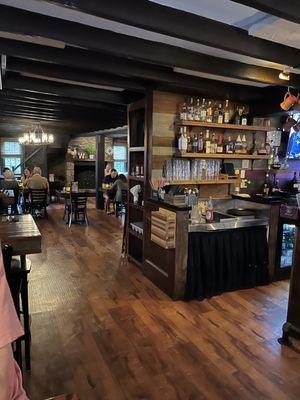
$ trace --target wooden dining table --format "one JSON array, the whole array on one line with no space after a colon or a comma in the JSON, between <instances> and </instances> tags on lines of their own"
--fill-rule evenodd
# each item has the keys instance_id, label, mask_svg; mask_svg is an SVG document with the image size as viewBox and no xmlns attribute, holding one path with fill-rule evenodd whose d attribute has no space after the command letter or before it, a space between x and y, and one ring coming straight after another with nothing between
<instances>
[{"instance_id":1,"label":"wooden dining table","mask_svg":"<svg viewBox=\"0 0 300 400\"><path fill-rule=\"evenodd\" d=\"M25 261L25 256L29 254L34 254L41 253L41 241L42 237L40 232L31 214L27 214L23 215L16 215L12 217L13 219L11 222L7 221L7 216L0 217L0 240L2 244L8 244L12 246L13 250L13 255L22 257L21 258L22 265Z\"/></svg>"}]
</instances>

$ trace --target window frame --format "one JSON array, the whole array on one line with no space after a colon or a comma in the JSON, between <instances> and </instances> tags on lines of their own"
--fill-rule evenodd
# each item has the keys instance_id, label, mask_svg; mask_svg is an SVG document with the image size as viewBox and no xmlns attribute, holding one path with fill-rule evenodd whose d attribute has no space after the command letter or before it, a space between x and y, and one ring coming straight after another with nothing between
<instances>
[{"instance_id":1,"label":"window frame","mask_svg":"<svg viewBox=\"0 0 300 400\"><path fill-rule=\"evenodd\" d=\"M23 160L23 150L22 146L18 143L18 140L11 138L2 138L0 141L0 152L1 166L2 172L5 165L5 159L9 158L10 159L15 159L20 160L20 164ZM16 142L19 144L20 148L20 153L8 153L4 151L4 147L6 142ZM19 166L20 170L19 172L15 172L15 177L20 177L22 174L22 168L20 167Z\"/></svg>"},{"instance_id":2,"label":"window frame","mask_svg":"<svg viewBox=\"0 0 300 400\"><path fill-rule=\"evenodd\" d=\"M126 144L122 144L114 143L113 146L113 156L114 168L116 162L121 163L123 163L125 168L125 172L121 171L122 172L118 171L118 172L128 174L128 168L127 151L127 146ZM125 159L123 158L115 158L115 147L124 147L125 149Z\"/></svg>"}]
</instances>

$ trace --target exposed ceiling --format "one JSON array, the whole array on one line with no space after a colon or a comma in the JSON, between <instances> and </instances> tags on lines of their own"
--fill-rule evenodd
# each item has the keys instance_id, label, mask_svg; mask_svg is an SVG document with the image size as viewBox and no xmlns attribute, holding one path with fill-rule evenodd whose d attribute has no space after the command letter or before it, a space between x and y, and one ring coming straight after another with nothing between
<instances>
[{"instance_id":1,"label":"exposed ceiling","mask_svg":"<svg viewBox=\"0 0 300 400\"><path fill-rule=\"evenodd\" d=\"M118 127L126 124L126 105L142 96L149 89L177 90L222 96L251 102L263 99L270 87L285 84L278 77L278 71L285 66L293 67L290 85L300 89L300 24L300 8L297 0L285 0L284 7L278 2L255 0L154 0L111 0L105 3L94 0L55 0L51 1L35 0L0 0L0 52L6 56L6 65L2 65L3 88L0 94L0 127L2 134L11 134L21 131L36 121L40 121L55 133L76 134Z\"/></svg>"}]
</instances>

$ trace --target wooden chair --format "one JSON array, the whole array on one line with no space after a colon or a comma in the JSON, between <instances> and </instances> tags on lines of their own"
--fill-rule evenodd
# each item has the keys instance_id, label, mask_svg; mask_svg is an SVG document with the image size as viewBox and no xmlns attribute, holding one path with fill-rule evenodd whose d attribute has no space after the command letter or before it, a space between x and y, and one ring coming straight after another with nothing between
<instances>
[{"instance_id":1,"label":"wooden chair","mask_svg":"<svg viewBox=\"0 0 300 400\"><path fill-rule=\"evenodd\" d=\"M88 196L87 193L78 193L72 192L74 193L71 193L69 198L66 198L64 217L64 219L67 212L68 216L67 219L69 227L71 227L72 223L77 223L84 222L87 226L89 223L87 212L87 200Z\"/></svg>"},{"instance_id":2,"label":"wooden chair","mask_svg":"<svg viewBox=\"0 0 300 400\"><path fill-rule=\"evenodd\" d=\"M29 307L28 290L28 275L31 270L31 263L28 259L25 266L24 269L18 259L12 258L12 247L8 245L3 245L2 250L4 265L8 283L10 288L17 314L19 318L23 315L24 331L24 336L16 340L16 348L14 352L14 356L20 367L22 370L22 353L21 342L24 341L25 345L25 360L26 370L31 370L31 358L30 354L31 340Z\"/></svg>"},{"instance_id":3,"label":"wooden chair","mask_svg":"<svg viewBox=\"0 0 300 400\"><path fill-rule=\"evenodd\" d=\"M114 205L115 211L116 218L117 217L124 215L126 211L127 202L127 198L128 192L127 190L122 190L122 201L120 202L115 201Z\"/></svg>"},{"instance_id":4,"label":"wooden chair","mask_svg":"<svg viewBox=\"0 0 300 400\"><path fill-rule=\"evenodd\" d=\"M47 189L29 189L30 197L30 212L34 217L34 212L37 210L41 212L43 210L44 217L45 216L48 220L47 207L47 198L48 196Z\"/></svg>"}]
</instances>

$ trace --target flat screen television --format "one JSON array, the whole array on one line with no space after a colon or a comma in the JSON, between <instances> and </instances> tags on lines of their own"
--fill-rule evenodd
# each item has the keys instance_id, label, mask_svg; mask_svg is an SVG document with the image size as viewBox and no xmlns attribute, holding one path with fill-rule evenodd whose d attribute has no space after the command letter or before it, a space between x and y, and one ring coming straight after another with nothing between
<instances>
[{"instance_id":1,"label":"flat screen television","mask_svg":"<svg viewBox=\"0 0 300 400\"><path fill-rule=\"evenodd\" d=\"M291 130L287 146L287 150L286 155L287 159L291 159L298 160L300 159L300 131L297 131L297 132L292 129Z\"/></svg>"}]
</instances>

